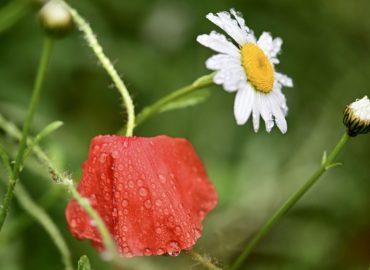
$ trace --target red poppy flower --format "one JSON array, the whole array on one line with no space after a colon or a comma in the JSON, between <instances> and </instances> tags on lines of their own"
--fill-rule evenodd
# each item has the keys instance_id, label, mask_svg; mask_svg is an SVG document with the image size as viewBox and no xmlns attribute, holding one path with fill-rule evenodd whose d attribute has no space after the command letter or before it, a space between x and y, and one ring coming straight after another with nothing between
<instances>
[{"instance_id":1,"label":"red poppy flower","mask_svg":"<svg viewBox=\"0 0 370 270\"><path fill-rule=\"evenodd\" d=\"M207 213L213 209L217 202L217 193L208 178L204 167L191 144L184 139L161 136L152 138L113 136L96 136L92 141L88 158L83 165L83 173L78 188L79 193L90 200L91 204L101 216L115 240L120 253L126 256L155 255L169 254L176 255L182 250L190 249L201 235L202 227L201 223ZM66 211L67 222L72 233L77 239L90 239L93 245L101 250L103 246L101 238L96 228L88 216L73 199L68 205Z\"/></svg>"}]
</instances>

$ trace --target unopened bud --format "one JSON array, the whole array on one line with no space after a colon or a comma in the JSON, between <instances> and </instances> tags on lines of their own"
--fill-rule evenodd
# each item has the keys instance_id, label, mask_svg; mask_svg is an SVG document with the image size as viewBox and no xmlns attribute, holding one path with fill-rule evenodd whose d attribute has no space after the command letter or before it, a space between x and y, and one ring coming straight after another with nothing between
<instances>
[{"instance_id":1,"label":"unopened bud","mask_svg":"<svg viewBox=\"0 0 370 270\"><path fill-rule=\"evenodd\" d=\"M51 0L46 2L39 12L39 16L40 20L42 26L49 35L56 38L60 38L66 35L71 29L73 25L73 21L71 15L67 9L63 5L59 0Z\"/></svg>"},{"instance_id":2,"label":"unopened bud","mask_svg":"<svg viewBox=\"0 0 370 270\"><path fill-rule=\"evenodd\" d=\"M346 125L348 134L353 137L359 134L365 134L370 132L370 102L367 96L366 96L361 99L359 99L347 106L344 113L343 123Z\"/></svg>"}]
</instances>

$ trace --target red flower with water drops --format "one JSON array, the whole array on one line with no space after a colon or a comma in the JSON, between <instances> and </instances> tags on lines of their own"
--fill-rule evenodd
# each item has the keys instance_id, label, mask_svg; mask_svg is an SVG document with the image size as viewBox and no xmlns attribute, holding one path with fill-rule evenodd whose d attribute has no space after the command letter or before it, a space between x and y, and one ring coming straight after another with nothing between
<instances>
[{"instance_id":1,"label":"red flower with water drops","mask_svg":"<svg viewBox=\"0 0 370 270\"><path fill-rule=\"evenodd\" d=\"M217 193L208 178L204 167L191 144L184 139L161 136L152 138L113 136L97 136L92 140L88 158L83 165L83 173L78 188L79 193L90 200L91 204L101 216L115 240L120 253L125 256L158 255L166 254L175 255L179 254L181 250L191 249L201 234L202 228L202 221L207 213L213 209L217 202ZM102 251L103 247L101 238L93 222L75 200L71 200L68 205L66 211L67 222L72 233L77 239L90 239L93 245Z\"/></svg>"}]
</instances>

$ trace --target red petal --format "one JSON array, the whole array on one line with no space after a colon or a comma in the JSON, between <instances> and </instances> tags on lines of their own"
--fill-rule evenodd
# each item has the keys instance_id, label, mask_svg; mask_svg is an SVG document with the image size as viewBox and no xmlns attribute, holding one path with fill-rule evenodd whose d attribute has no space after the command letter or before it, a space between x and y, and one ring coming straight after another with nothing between
<instances>
[{"instance_id":1,"label":"red petal","mask_svg":"<svg viewBox=\"0 0 370 270\"><path fill-rule=\"evenodd\" d=\"M192 146L187 140L162 136L152 138L111 136L97 136L92 141L88 158L83 165L83 174L77 189L83 197L89 198L92 205L100 214L114 238L121 254L128 256L172 254L176 255L183 249L190 249L201 235L202 227L201 223L207 213L213 209L217 202L217 193L208 178L204 166ZM102 245L101 238L94 225L86 214L73 199L68 205L66 211L66 216L70 230L77 239L90 239L95 246L101 249Z\"/></svg>"}]
</instances>

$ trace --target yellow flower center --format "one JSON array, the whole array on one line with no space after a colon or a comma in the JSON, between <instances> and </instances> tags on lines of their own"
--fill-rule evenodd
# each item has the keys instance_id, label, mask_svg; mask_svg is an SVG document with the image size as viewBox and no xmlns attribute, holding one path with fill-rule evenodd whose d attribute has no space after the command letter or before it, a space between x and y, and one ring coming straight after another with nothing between
<instances>
[{"instance_id":1,"label":"yellow flower center","mask_svg":"<svg viewBox=\"0 0 370 270\"><path fill-rule=\"evenodd\" d=\"M255 88L255 89L264 93L268 93L272 90L274 82L274 70L272 65L262 49L260 49L256 44L249 43L242 46L241 51L242 65L247 76L247 78Z\"/></svg>"}]
</instances>

